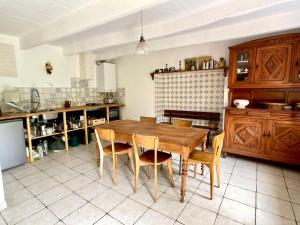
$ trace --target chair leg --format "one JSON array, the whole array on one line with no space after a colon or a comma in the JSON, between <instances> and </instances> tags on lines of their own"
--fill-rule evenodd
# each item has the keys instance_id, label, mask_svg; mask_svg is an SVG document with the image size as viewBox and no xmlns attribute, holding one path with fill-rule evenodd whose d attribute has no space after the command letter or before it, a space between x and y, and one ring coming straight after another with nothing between
<instances>
[{"instance_id":1,"label":"chair leg","mask_svg":"<svg viewBox=\"0 0 300 225\"><path fill-rule=\"evenodd\" d=\"M116 184L117 180L117 166L118 168L117 156L115 156L117 155L113 156L113 166L114 172L113 170L114 174L113 176L113 180L114 186Z\"/></svg>"},{"instance_id":2,"label":"chair leg","mask_svg":"<svg viewBox=\"0 0 300 225\"><path fill-rule=\"evenodd\" d=\"M96 150L95 148L96 157L96 161L98 168L100 165L100 156L99 158L100 153L99 148L97 143L96 145Z\"/></svg>"},{"instance_id":3,"label":"chair leg","mask_svg":"<svg viewBox=\"0 0 300 225\"><path fill-rule=\"evenodd\" d=\"M218 159L216 162L216 168L217 176L218 188L220 188L220 162Z\"/></svg>"},{"instance_id":4,"label":"chair leg","mask_svg":"<svg viewBox=\"0 0 300 225\"><path fill-rule=\"evenodd\" d=\"M182 156L180 154L179 165L179 175L181 175L181 171L182 169L181 170L182 166Z\"/></svg>"},{"instance_id":5,"label":"chair leg","mask_svg":"<svg viewBox=\"0 0 300 225\"><path fill-rule=\"evenodd\" d=\"M174 187L173 173L172 164L172 160L169 160L167 163L169 175L169 179L172 187Z\"/></svg>"},{"instance_id":6,"label":"chair leg","mask_svg":"<svg viewBox=\"0 0 300 225\"><path fill-rule=\"evenodd\" d=\"M103 173L103 166L104 156L102 155L100 156L99 157L99 167L100 179L102 179Z\"/></svg>"},{"instance_id":7,"label":"chair leg","mask_svg":"<svg viewBox=\"0 0 300 225\"><path fill-rule=\"evenodd\" d=\"M154 166L154 202L157 203L157 166L158 165Z\"/></svg>"},{"instance_id":8,"label":"chair leg","mask_svg":"<svg viewBox=\"0 0 300 225\"><path fill-rule=\"evenodd\" d=\"M211 200L213 200L214 194L214 165L210 165L209 169L210 167L210 190Z\"/></svg>"},{"instance_id":9,"label":"chair leg","mask_svg":"<svg viewBox=\"0 0 300 225\"><path fill-rule=\"evenodd\" d=\"M138 184L139 174L140 166L138 165L136 165L135 172L135 181L134 192L137 192L137 188Z\"/></svg>"},{"instance_id":10,"label":"chair leg","mask_svg":"<svg viewBox=\"0 0 300 225\"><path fill-rule=\"evenodd\" d=\"M133 156L132 151L130 151L128 152L128 156L130 163L131 169L134 175L134 172L135 174L134 167Z\"/></svg>"},{"instance_id":11,"label":"chair leg","mask_svg":"<svg viewBox=\"0 0 300 225\"><path fill-rule=\"evenodd\" d=\"M151 176L150 172L151 168L151 166L149 164L147 167L147 175L149 179Z\"/></svg>"},{"instance_id":12,"label":"chair leg","mask_svg":"<svg viewBox=\"0 0 300 225\"><path fill-rule=\"evenodd\" d=\"M194 178L196 178L197 172L197 164L198 163L194 162Z\"/></svg>"}]
</instances>

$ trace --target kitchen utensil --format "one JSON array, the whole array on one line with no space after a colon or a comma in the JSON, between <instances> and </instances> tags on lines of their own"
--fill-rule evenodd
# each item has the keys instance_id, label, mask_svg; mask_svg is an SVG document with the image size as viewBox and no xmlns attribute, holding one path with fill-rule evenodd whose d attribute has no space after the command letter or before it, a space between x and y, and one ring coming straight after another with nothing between
<instances>
[{"instance_id":1,"label":"kitchen utensil","mask_svg":"<svg viewBox=\"0 0 300 225\"><path fill-rule=\"evenodd\" d=\"M233 102L233 103L237 108L241 109L245 109L246 106L249 105L249 100L245 99L235 99Z\"/></svg>"},{"instance_id":2,"label":"kitchen utensil","mask_svg":"<svg viewBox=\"0 0 300 225\"><path fill-rule=\"evenodd\" d=\"M112 104L114 100L113 98L109 97L108 97L104 99L104 103L107 104Z\"/></svg>"}]
</instances>

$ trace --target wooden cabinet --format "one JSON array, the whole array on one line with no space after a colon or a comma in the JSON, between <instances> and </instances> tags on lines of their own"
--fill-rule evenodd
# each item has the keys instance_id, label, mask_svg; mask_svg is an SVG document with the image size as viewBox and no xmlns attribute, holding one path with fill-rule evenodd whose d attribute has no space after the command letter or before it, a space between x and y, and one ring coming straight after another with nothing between
<instances>
[{"instance_id":1,"label":"wooden cabinet","mask_svg":"<svg viewBox=\"0 0 300 225\"><path fill-rule=\"evenodd\" d=\"M294 110L282 110L278 108L267 107L266 102L285 103L294 107L296 103L300 102L300 33L265 38L251 41L238 45L230 47L229 71L229 105L226 110L225 115L225 131L226 135L224 151L246 156L287 163L300 165L300 111ZM250 103L244 110L234 108L233 103L234 99L248 99Z\"/></svg>"},{"instance_id":2,"label":"wooden cabinet","mask_svg":"<svg viewBox=\"0 0 300 225\"><path fill-rule=\"evenodd\" d=\"M266 121L262 119L251 118L247 117L243 117L229 116L227 120L227 125L230 125L227 131L228 139L228 145L231 147L240 149L241 151L245 151L258 154L263 154L264 152L265 141L264 138L266 132L264 127L267 127Z\"/></svg>"},{"instance_id":3,"label":"wooden cabinet","mask_svg":"<svg viewBox=\"0 0 300 225\"><path fill-rule=\"evenodd\" d=\"M300 164L300 117L295 120L291 120L288 116L284 117L281 113L274 113L273 117L271 114L268 116L262 114L260 115L249 114L244 116L236 116L235 110L227 109L225 117L225 132L226 134L224 151L226 152L258 158L294 164Z\"/></svg>"},{"instance_id":4,"label":"wooden cabinet","mask_svg":"<svg viewBox=\"0 0 300 225\"><path fill-rule=\"evenodd\" d=\"M292 161L298 159L299 161L300 157L300 122L289 121L273 120L272 120L270 128L270 137L271 151L272 157L279 157L291 160Z\"/></svg>"},{"instance_id":5,"label":"wooden cabinet","mask_svg":"<svg viewBox=\"0 0 300 225\"><path fill-rule=\"evenodd\" d=\"M284 44L280 45L263 46L256 48L256 58L255 63L256 63L255 67L254 84L263 84L267 83L278 84L288 83L289 79L289 75L291 62L292 46L291 44Z\"/></svg>"},{"instance_id":6,"label":"wooden cabinet","mask_svg":"<svg viewBox=\"0 0 300 225\"><path fill-rule=\"evenodd\" d=\"M229 86L246 86L251 84L252 82L252 68L253 54L253 50L249 48L245 48L243 49L236 49L231 51L230 54L230 75Z\"/></svg>"},{"instance_id":7,"label":"wooden cabinet","mask_svg":"<svg viewBox=\"0 0 300 225\"><path fill-rule=\"evenodd\" d=\"M293 58L292 62L292 66L291 79L293 83L300 83L300 41L296 43L295 42L294 49Z\"/></svg>"},{"instance_id":8,"label":"wooden cabinet","mask_svg":"<svg viewBox=\"0 0 300 225\"><path fill-rule=\"evenodd\" d=\"M230 46L229 72L229 88L277 88L300 87L300 34L292 34L288 35L284 35L275 37L271 37L252 41L231 47Z\"/></svg>"}]
</instances>

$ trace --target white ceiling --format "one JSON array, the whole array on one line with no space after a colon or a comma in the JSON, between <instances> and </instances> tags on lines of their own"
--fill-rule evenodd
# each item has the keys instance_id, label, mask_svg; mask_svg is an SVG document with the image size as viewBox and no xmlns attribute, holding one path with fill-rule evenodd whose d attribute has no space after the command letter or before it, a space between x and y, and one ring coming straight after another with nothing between
<instances>
[{"instance_id":1,"label":"white ceiling","mask_svg":"<svg viewBox=\"0 0 300 225\"><path fill-rule=\"evenodd\" d=\"M65 54L75 54L81 52L90 51L98 53L102 57L116 57L122 55L134 53L134 47L139 38L140 32L140 12L143 8L144 22L144 34L152 50L156 50L217 41L266 35L277 32L285 32L294 31L300 28L300 0L175 0L0 0L0 33L18 36L20 41L20 48L25 49L42 44L49 44L62 47Z\"/></svg>"},{"instance_id":2,"label":"white ceiling","mask_svg":"<svg viewBox=\"0 0 300 225\"><path fill-rule=\"evenodd\" d=\"M0 33L17 36L23 35L41 27L41 26L49 24L63 17L71 14L88 5L92 4L96 2L96 0L0 0Z\"/></svg>"}]
</instances>

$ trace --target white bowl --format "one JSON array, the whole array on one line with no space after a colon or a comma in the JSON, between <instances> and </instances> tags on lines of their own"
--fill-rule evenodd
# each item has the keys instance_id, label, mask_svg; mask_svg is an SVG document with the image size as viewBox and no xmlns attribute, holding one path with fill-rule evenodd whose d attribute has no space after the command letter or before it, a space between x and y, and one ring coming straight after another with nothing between
<instances>
[{"instance_id":1,"label":"white bowl","mask_svg":"<svg viewBox=\"0 0 300 225\"><path fill-rule=\"evenodd\" d=\"M236 107L240 109L245 109L246 106L249 105L249 100L245 99L235 99L233 102Z\"/></svg>"}]
</instances>

